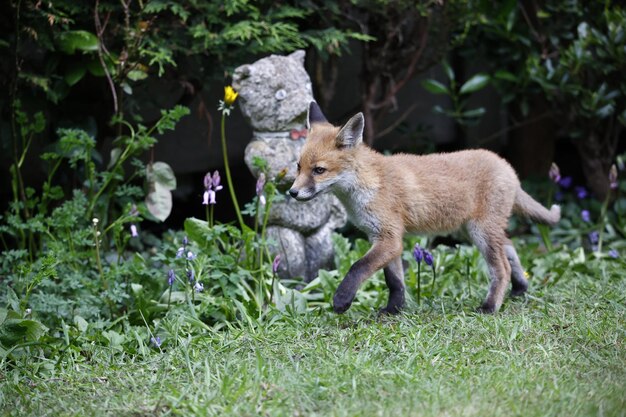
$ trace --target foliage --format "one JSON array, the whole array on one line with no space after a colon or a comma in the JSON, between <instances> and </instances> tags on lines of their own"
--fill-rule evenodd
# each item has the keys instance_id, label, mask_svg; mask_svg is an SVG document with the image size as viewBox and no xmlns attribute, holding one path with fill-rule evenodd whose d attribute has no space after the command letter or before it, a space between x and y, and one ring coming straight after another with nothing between
<instances>
[{"instance_id":1,"label":"foliage","mask_svg":"<svg viewBox=\"0 0 626 417\"><path fill-rule=\"evenodd\" d=\"M614 2L601 0L587 1L557 1L529 2L507 1L497 8L490 0L476 0L472 5L468 23L472 28L459 52L469 56L482 56L491 73L492 83L501 94L503 102L509 105L514 114L535 119L549 117L556 119L561 133L574 140L581 158L588 185L601 200L608 194L607 174L616 154L618 141L626 122L626 88L622 75L626 67L626 55L623 49L626 23L626 9ZM538 101L548 103L548 114L529 114Z\"/></svg>"}]
</instances>

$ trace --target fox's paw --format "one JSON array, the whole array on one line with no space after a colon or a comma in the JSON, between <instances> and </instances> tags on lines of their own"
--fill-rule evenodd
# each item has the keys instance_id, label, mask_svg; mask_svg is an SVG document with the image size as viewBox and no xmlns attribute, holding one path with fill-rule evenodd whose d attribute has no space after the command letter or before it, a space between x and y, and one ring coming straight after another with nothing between
<instances>
[{"instance_id":1,"label":"fox's paw","mask_svg":"<svg viewBox=\"0 0 626 417\"><path fill-rule=\"evenodd\" d=\"M340 293L336 293L333 299L333 309L335 313L341 314L347 311L350 307L352 303L354 297L345 295Z\"/></svg>"},{"instance_id":2,"label":"fox's paw","mask_svg":"<svg viewBox=\"0 0 626 417\"><path fill-rule=\"evenodd\" d=\"M494 307L496 306L486 302L485 301L477 310L477 312L483 314L493 314L498 310Z\"/></svg>"},{"instance_id":3,"label":"fox's paw","mask_svg":"<svg viewBox=\"0 0 626 417\"><path fill-rule=\"evenodd\" d=\"M396 315L400 313L402 308L396 305L390 306L389 305L379 310L379 315Z\"/></svg>"}]
</instances>

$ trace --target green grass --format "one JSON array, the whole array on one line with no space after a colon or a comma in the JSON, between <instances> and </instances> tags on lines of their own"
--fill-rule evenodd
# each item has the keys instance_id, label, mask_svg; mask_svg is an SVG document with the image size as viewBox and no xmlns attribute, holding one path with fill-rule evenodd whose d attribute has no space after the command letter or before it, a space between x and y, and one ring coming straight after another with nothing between
<instances>
[{"instance_id":1,"label":"green grass","mask_svg":"<svg viewBox=\"0 0 626 417\"><path fill-rule=\"evenodd\" d=\"M543 282L533 278L528 298L506 301L500 313L491 317L472 313L484 291L477 283L470 296L466 290L455 296L443 289L440 296L430 297L418 307L413 301L399 317L380 317L361 304L341 317L322 309L301 315L286 315L251 326L206 331L191 338L181 329L173 342L164 342L162 349L135 356L91 343L52 360L40 358L37 366L6 367L0 377L3 414L16 416L113 415L354 416L625 416L626 412L626 284L622 261L595 261L594 268L581 264L565 272L560 279Z\"/></svg>"}]
</instances>

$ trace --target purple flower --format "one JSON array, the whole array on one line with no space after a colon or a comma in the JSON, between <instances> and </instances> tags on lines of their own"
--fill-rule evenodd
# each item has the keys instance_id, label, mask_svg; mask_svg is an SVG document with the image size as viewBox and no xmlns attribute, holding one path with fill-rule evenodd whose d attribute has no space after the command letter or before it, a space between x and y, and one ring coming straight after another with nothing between
<instances>
[{"instance_id":1,"label":"purple flower","mask_svg":"<svg viewBox=\"0 0 626 417\"><path fill-rule=\"evenodd\" d=\"M150 340L153 345L157 347L160 347L162 342L160 336L155 336L157 337L152 337Z\"/></svg>"},{"instance_id":2,"label":"purple flower","mask_svg":"<svg viewBox=\"0 0 626 417\"><path fill-rule=\"evenodd\" d=\"M609 172L609 181L610 189L614 190L618 188L618 175L616 166L613 164Z\"/></svg>"},{"instance_id":3,"label":"purple flower","mask_svg":"<svg viewBox=\"0 0 626 417\"><path fill-rule=\"evenodd\" d=\"M428 266L432 266L433 264L433 257L431 253L426 250L424 250L424 261Z\"/></svg>"},{"instance_id":4,"label":"purple flower","mask_svg":"<svg viewBox=\"0 0 626 417\"><path fill-rule=\"evenodd\" d=\"M135 224L131 224L130 227L131 238L132 237L138 237L138 232L137 228Z\"/></svg>"},{"instance_id":5,"label":"purple flower","mask_svg":"<svg viewBox=\"0 0 626 417\"><path fill-rule=\"evenodd\" d=\"M578 198L579 199L583 199L587 197L588 195L588 193L585 187L581 186L577 186L576 188L575 186L575 191Z\"/></svg>"},{"instance_id":6,"label":"purple flower","mask_svg":"<svg viewBox=\"0 0 626 417\"><path fill-rule=\"evenodd\" d=\"M280 263L281 259L280 255L276 255L276 256L273 261L272 266L272 270L273 274L276 274L278 270Z\"/></svg>"},{"instance_id":7,"label":"purple flower","mask_svg":"<svg viewBox=\"0 0 626 417\"><path fill-rule=\"evenodd\" d=\"M193 283L195 280L195 275L193 269L187 269L186 272L187 277L190 283Z\"/></svg>"},{"instance_id":8,"label":"purple flower","mask_svg":"<svg viewBox=\"0 0 626 417\"><path fill-rule=\"evenodd\" d=\"M553 182L558 184L561 179L559 167L553 162L549 170L549 177Z\"/></svg>"},{"instance_id":9,"label":"purple flower","mask_svg":"<svg viewBox=\"0 0 626 417\"><path fill-rule=\"evenodd\" d=\"M185 247L179 247L176 253L176 258L180 258L184 255Z\"/></svg>"},{"instance_id":10,"label":"purple flower","mask_svg":"<svg viewBox=\"0 0 626 417\"><path fill-rule=\"evenodd\" d=\"M189 243L188 238L187 236L184 236L182 242L183 246L185 246L185 248L188 244Z\"/></svg>"},{"instance_id":11,"label":"purple flower","mask_svg":"<svg viewBox=\"0 0 626 417\"><path fill-rule=\"evenodd\" d=\"M424 258L424 254L422 248L416 243L413 250L413 256L417 263L419 264Z\"/></svg>"},{"instance_id":12,"label":"purple flower","mask_svg":"<svg viewBox=\"0 0 626 417\"><path fill-rule=\"evenodd\" d=\"M263 193L266 181L265 173L261 173L258 178L256 184L256 193L259 198L259 201L261 205L265 205L266 203L266 199Z\"/></svg>"},{"instance_id":13,"label":"purple flower","mask_svg":"<svg viewBox=\"0 0 626 417\"><path fill-rule=\"evenodd\" d=\"M220 185L221 181L221 178L219 173L216 169L216 171L214 171L212 179L214 191L218 191L224 188Z\"/></svg>"},{"instance_id":14,"label":"purple flower","mask_svg":"<svg viewBox=\"0 0 626 417\"><path fill-rule=\"evenodd\" d=\"M581 216L583 221L588 223L591 221L590 216L590 212L587 210L582 210L581 212Z\"/></svg>"},{"instance_id":15,"label":"purple flower","mask_svg":"<svg viewBox=\"0 0 626 417\"><path fill-rule=\"evenodd\" d=\"M204 289L203 283L197 282L196 283L194 286L194 290L197 292L202 292Z\"/></svg>"},{"instance_id":16,"label":"purple flower","mask_svg":"<svg viewBox=\"0 0 626 417\"><path fill-rule=\"evenodd\" d=\"M187 260L191 260L195 259L195 256L192 251L188 251L186 257Z\"/></svg>"},{"instance_id":17,"label":"purple flower","mask_svg":"<svg viewBox=\"0 0 626 417\"><path fill-rule=\"evenodd\" d=\"M211 173L209 172L204 176L203 183L206 190L211 189L213 184L212 177Z\"/></svg>"},{"instance_id":18,"label":"purple flower","mask_svg":"<svg viewBox=\"0 0 626 417\"><path fill-rule=\"evenodd\" d=\"M559 180L558 183L561 187L566 189L570 187L572 184L572 177L568 176L569 177L564 177Z\"/></svg>"},{"instance_id":19,"label":"purple flower","mask_svg":"<svg viewBox=\"0 0 626 417\"><path fill-rule=\"evenodd\" d=\"M589 233L588 237L591 244L594 245L598 243L599 239L599 234L597 231L593 231Z\"/></svg>"},{"instance_id":20,"label":"purple flower","mask_svg":"<svg viewBox=\"0 0 626 417\"><path fill-rule=\"evenodd\" d=\"M617 259L619 256L619 252L615 249L611 249L610 251L609 249L608 255L612 258Z\"/></svg>"},{"instance_id":21,"label":"purple flower","mask_svg":"<svg viewBox=\"0 0 626 417\"><path fill-rule=\"evenodd\" d=\"M221 179L218 171L216 170L213 174L207 173L204 178L203 183L205 187L205 191L203 194L203 198L202 205L216 204L216 192L222 190L223 186L220 185Z\"/></svg>"},{"instance_id":22,"label":"purple flower","mask_svg":"<svg viewBox=\"0 0 626 417\"><path fill-rule=\"evenodd\" d=\"M170 269L167 275L168 281L167 281L169 286L172 286L175 280L175 274L173 269Z\"/></svg>"},{"instance_id":23,"label":"purple flower","mask_svg":"<svg viewBox=\"0 0 626 417\"><path fill-rule=\"evenodd\" d=\"M560 202L561 201L563 200L563 194L559 189L555 194L555 200Z\"/></svg>"}]
</instances>

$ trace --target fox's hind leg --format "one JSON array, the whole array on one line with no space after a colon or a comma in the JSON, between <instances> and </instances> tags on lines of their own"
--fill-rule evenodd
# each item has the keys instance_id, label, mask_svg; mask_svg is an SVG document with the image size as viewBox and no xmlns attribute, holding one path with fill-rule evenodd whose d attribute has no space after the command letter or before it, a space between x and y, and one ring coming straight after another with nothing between
<instances>
[{"instance_id":1,"label":"fox's hind leg","mask_svg":"<svg viewBox=\"0 0 626 417\"><path fill-rule=\"evenodd\" d=\"M528 290L528 282L516 251L511 241L507 240L505 247L506 256L510 265L511 269L512 288L510 293L512 297L522 296Z\"/></svg>"},{"instance_id":2,"label":"fox's hind leg","mask_svg":"<svg viewBox=\"0 0 626 417\"><path fill-rule=\"evenodd\" d=\"M389 299L386 307L380 310L380 314L398 314L404 305L405 299L404 273L401 258L400 256L390 262L384 269L385 281L389 290Z\"/></svg>"},{"instance_id":3,"label":"fox's hind leg","mask_svg":"<svg viewBox=\"0 0 626 417\"><path fill-rule=\"evenodd\" d=\"M479 309L480 312L487 313L493 313L497 311L502 304L506 290L511 278L511 267L506 256L504 243L507 239L503 229L496 228L494 223L472 221L467 224L467 229L472 240L483 256L487 264L491 281L487 297Z\"/></svg>"}]
</instances>

